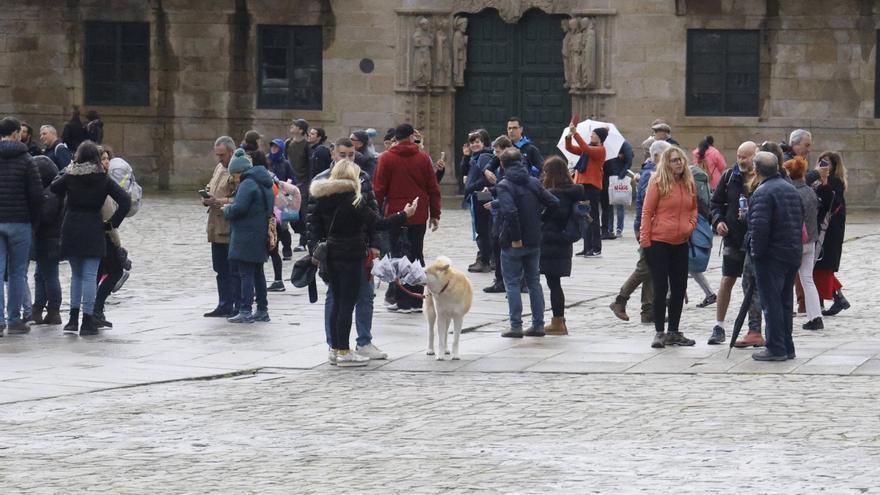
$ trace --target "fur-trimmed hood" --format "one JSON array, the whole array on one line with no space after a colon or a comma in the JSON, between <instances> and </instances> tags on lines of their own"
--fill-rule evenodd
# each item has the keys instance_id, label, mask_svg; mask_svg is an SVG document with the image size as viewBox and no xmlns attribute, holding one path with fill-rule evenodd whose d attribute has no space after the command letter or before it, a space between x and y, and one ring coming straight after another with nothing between
<instances>
[{"instance_id":1,"label":"fur-trimmed hood","mask_svg":"<svg viewBox=\"0 0 880 495\"><path fill-rule=\"evenodd\" d=\"M353 193L356 191L358 183L355 181L348 179L327 179L325 180L318 180L312 182L309 189L311 196L316 198L327 197L336 194Z\"/></svg>"},{"instance_id":2,"label":"fur-trimmed hood","mask_svg":"<svg viewBox=\"0 0 880 495\"><path fill-rule=\"evenodd\" d=\"M64 170L65 173L74 176L79 176L95 174L105 174L103 167L101 165L89 162L83 163L79 163L71 162Z\"/></svg>"}]
</instances>

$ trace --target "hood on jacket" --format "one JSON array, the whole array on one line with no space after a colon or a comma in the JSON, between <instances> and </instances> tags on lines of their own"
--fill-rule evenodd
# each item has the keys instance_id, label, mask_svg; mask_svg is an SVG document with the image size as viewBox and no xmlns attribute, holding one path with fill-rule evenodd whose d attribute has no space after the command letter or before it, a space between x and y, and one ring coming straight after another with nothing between
<instances>
[{"instance_id":1,"label":"hood on jacket","mask_svg":"<svg viewBox=\"0 0 880 495\"><path fill-rule=\"evenodd\" d=\"M504 178L519 185L523 185L527 184L531 176L521 160L516 160L502 165L504 172Z\"/></svg>"},{"instance_id":2,"label":"hood on jacket","mask_svg":"<svg viewBox=\"0 0 880 495\"><path fill-rule=\"evenodd\" d=\"M357 182L347 179L326 179L324 180L316 180L312 182L309 189L310 195L316 198L327 197L331 196L335 194L354 193L357 187Z\"/></svg>"},{"instance_id":3,"label":"hood on jacket","mask_svg":"<svg viewBox=\"0 0 880 495\"><path fill-rule=\"evenodd\" d=\"M388 152L396 155L403 156L407 157L416 155L422 151L419 145L409 141L405 141L396 144L389 149Z\"/></svg>"},{"instance_id":4,"label":"hood on jacket","mask_svg":"<svg viewBox=\"0 0 880 495\"><path fill-rule=\"evenodd\" d=\"M105 172L101 165L89 162L79 163L71 162L65 169L65 174L73 176L82 176L96 174L105 174Z\"/></svg>"},{"instance_id":5,"label":"hood on jacket","mask_svg":"<svg viewBox=\"0 0 880 495\"><path fill-rule=\"evenodd\" d=\"M271 144L274 144L279 147L279 153L268 153L267 157L270 163L277 163L282 161L285 154L285 143L283 139L278 138L271 140Z\"/></svg>"},{"instance_id":6,"label":"hood on jacket","mask_svg":"<svg viewBox=\"0 0 880 495\"><path fill-rule=\"evenodd\" d=\"M254 180L259 185L265 187L271 187L273 183L272 177L264 166L260 165L256 165L248 169L241 173L241 181L248 179Z\"/></svg>"},{"instance_id":7,"label":"hood on jacket","mask_svg":"<svg viewBox=\"0 0 880 495\"><path fill-rule=\"evenodd\" d=\"M26 144L16 140L7 140L3 141L0 141L0 158L9 159L28 153L28 148Z\"/></svg>"},{"instance_id":8,"label":"hood on jacket","mask_svg":"<svg viewBox=\"0 0 880 495\"><path fill-rule=\"evenodd\" d=\"M133 171L129 163L120 157L115 157L110 160L107 173L117 183L124 187L128 178L133 177Z\"/></svg>"},{"instance_id":9,"label":"hood on jacket","mask_svg":"<svg viewBox=\"0 0 880 495\"><path fill-rule=\"evenodd\" d=\"M34 157L34 162L38 169L43 188L48 187L58 174L58 169L54 162L49 158L43 155Z\"/></svg>"}]
</instances>

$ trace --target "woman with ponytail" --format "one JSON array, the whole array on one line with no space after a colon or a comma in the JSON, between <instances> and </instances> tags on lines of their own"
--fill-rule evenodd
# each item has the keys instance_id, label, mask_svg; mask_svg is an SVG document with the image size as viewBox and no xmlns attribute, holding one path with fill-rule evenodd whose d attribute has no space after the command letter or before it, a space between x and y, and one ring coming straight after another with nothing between
<instances>
[{"instance_id":1,"label":"woman with ponytail","mask_svg":"<svg viewBox=\"0 0 880 495\"><path fill-rule=\"evenodd\" d=\"M709 182L710 188L714 191L720 179L722 174L727 167L725 159L719 150L714 147L714 137L708 134L700 143L698 148L692 150L693 164L703 169L709 177Z\"/></svg>"}]
</instances>

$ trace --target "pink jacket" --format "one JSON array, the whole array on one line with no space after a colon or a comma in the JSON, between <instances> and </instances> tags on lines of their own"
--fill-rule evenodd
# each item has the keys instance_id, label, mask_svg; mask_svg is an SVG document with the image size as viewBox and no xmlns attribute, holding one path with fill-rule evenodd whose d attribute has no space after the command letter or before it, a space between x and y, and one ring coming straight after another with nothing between
<instances>
[{"instance_id":1,"label":"pink jacket","mask_svg":"<svg viewBox=\"0 0 880 495\"><path fill-rule=\"evenodd\" d=\"M705 163L708 171L710 187L712 190L716 189L718 183L723 172L726 170L727 166L725 159L719 150L713 146L710 146L707 150L705 156ZM699 163L698 154L699 150L698 148L693 150L692 154L693 162L695 165Z\"/></svg>"}]
</instances>

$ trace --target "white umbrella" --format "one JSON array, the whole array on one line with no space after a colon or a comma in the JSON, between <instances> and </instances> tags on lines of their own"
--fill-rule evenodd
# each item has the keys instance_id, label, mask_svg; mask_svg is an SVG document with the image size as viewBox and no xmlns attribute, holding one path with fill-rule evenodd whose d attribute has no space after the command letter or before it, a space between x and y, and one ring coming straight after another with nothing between
<instances>
[{"instance_id":1,"label":"white umbrella","mask_svg":"<svg viewBox=\"0 0 880 495\"><path fill-rule=\"evenodd\" d=\"M617 157L625 139L614 124L591 120L585 120L576 125L576 130L585 141L589 142L591 133L597 128L603 127L608 128L609 132L604 144L606 152L606 161ZM565 137L569 135L568 127L564 128L557 145L558 149L563 153L568 160L570 167L574 167L580 157L565 150Z\"/></svg>"}]
</instances>

